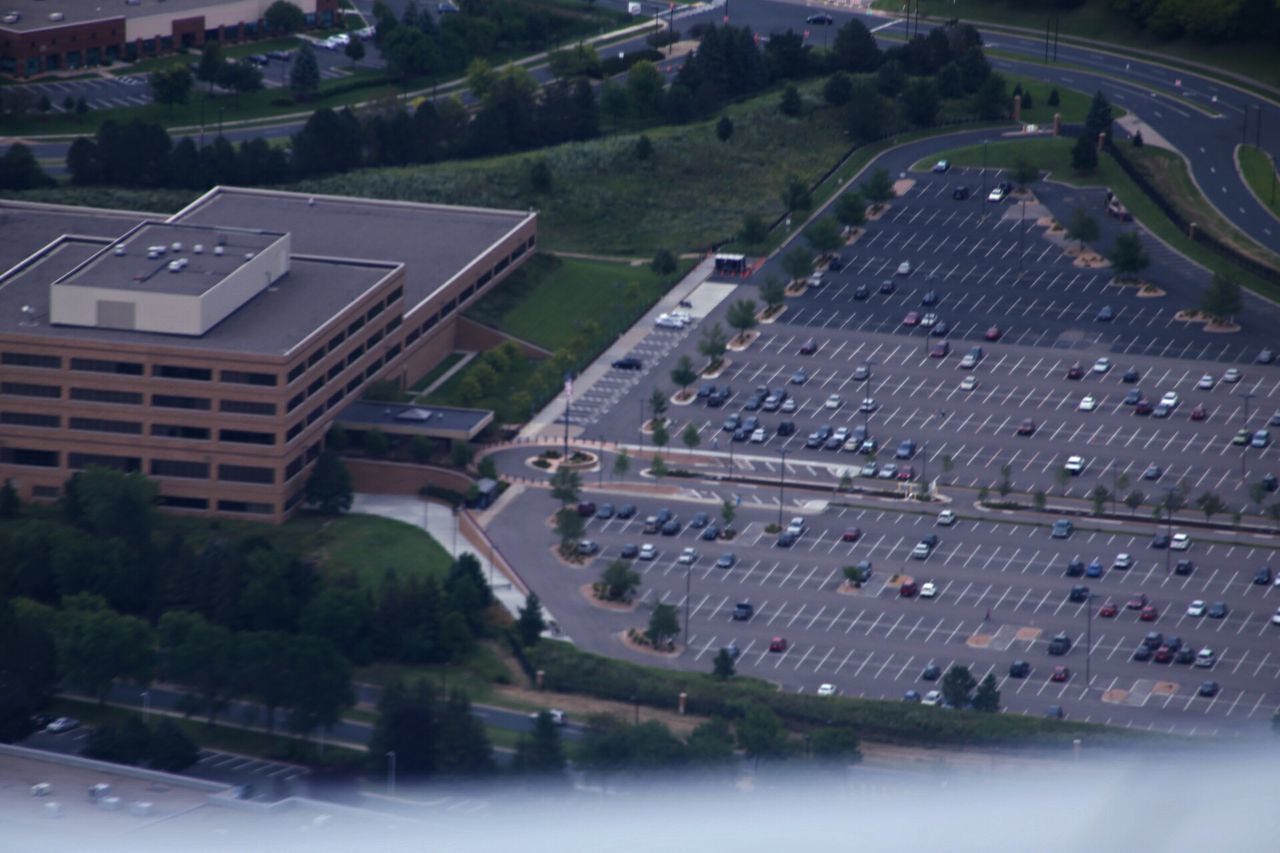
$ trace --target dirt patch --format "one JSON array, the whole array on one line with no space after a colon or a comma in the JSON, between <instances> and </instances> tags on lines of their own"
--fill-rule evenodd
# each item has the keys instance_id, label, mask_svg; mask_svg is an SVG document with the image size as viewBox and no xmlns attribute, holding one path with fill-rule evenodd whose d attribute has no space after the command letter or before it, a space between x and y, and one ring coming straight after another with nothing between
<instances>
[{"instance_id":1,"label":"dirt patch","mask_svg":"<svg viewBox=\"0 0 1280 853\"><path fill-rule=\"evenodd\" d=\"M772 311L768 310L761 312L757 315L758 322L762 324L771 324L777 321L786 311L786 306L784 305Z\"/></svg>"},{"instance_id":2,"label":"dirt patch","mask_svg":"<svg viewBox=\"0 0 1280 853\"><path fill-rule=\"evenodd\" d=\"M588 583L579 587L579 591L582 595L591 605L600 609L618 612L631 612L635 610L637 605L635 601L629 602L620 602L608 601L597 598L594 593L594 583Z\"/></svg>"},{"instance_id":3,"label":"dirt patch","mask_svg":"<svg viewBox=\"0 0 1280 853\"><path fill-rule=\"evenodd\" d=\"M865 213L866 221L877 221L887 214L892 207L892 203L886 203L877 208L873 206L868 207Z\"/></svg>"},{"instance_id":4,"label":"dirt patch","mask_svg":"<svg viewBox=\"0 0 1280 853\"><path fill-rule=\"evenodd\" d=\"M1089 269L1099 269L1111 266L1110 261L1094 252L1088 250L1078 254L1073 261L1073 266Z\"/></svg>"},{"instance_id":5,"label":"dirt patch","mask_svg":"<svg viewBox=\"0 0 1280 853\"><path fill-rule=\"evenodd\" d=\"M864 594L864 588L857 586L845 579L838 587L837 592L842 595L857 596Z\"/></svg>"},{"instance_id":6,"label":"dirt patch","mask_svg":"<svg viewBox=\"0 0 1280 853\"><path fill-rule=\"evenodd\" d=\"M1015 639L1019 641L1033 641L1039 638L1042 633L1042 628L1024 627L1018 629L1015 634Z\"/></svg>"},{"instance_id":7,"label":"dirt patch","mask_svg":"<svg viewBox=\"0 0 1280 853\"><path fill-rule=\"evenodd\" d=\"M623 631L618 635L623 644L628 648L634 651L660 658L671 658L677 656L684 650L683 646L676 644L672 650L668 651L661 651L647 645L643 645L631 639L628 631Z\"/></svg>"},{"instance_id":8,"label":"dirt patch","mask_svg":"<svg viewBox=\"0 0 1280 853\"><path fill-rule=\"evenodd\" d=\"M741 351L747 348L760 336L760 332L756 330L751 330L734 337L729 343L727 348L731 351Z\"/></svg>"},{"instance_id":9,"label":"dirt patch","mask_svg":"<svg viewBox=\"0 0 1280 853\"><path fill-rule=\"evenodd\" d=\"M556 561L567 568L578 570L583 570L591 560L588 558L567 559L561 555L558 545L554 545L549 548L549 552ZM554 527L554 521L551 526Z\"/></svg>"},{"instance_id":10,"label":"dirt patch","mask_svg":"<svg viewBox=\"0 0 1280 853\"><path fill-rule=\"evenodd\" d=\"M854 228L846 235L845 245L847 246L852 245L866 233L865 229L861 228Z\"/></svg>"},{"instance_id":11,"label":"dirt patch","mask_svg":"<svg viewBox=\"0 0 1280 853\"><path fill-rule=\"evenodd\" d=\"M898 179L893 184L893 188L895 196L901 196L906 194L916 183L916 179Z\"/></svg>"},{"instance_id":12,"label":"dirt patch","mask_svg":"<svg viewBox=\"0 0 1280 853\"><path fill-rule=\"evenodd\" d=\"M786 296L791 297L798 297L803 296L807 289L806 284L802 281L789 283L784 291Z\"/></svg>"},{"instance_id":13,"label":"dirt patch","mask_svg":"<svg viewBox=\"0 0 1280 853\"><path fill-rule=\"evenodd\" d=\"M989 634L974 634L967 638L966 645L972 648L987 648L991 643L993 636Z\"/></svg>"},{"instance_id":14,"label":"dirt patch","mask_svg":"<svg viewBox=\"0 0 1280 853\"><path fill-rule=\"evenodd\" d=\"M1239 332L1243 328L1238 324L1210 322L1205 325L1204 332L1212 334L1229 334Z\"/></svg>"},{"instance_id":15,"label":"dirt patch","mask_svg":"<svg viewBox=\"0 0 1280 853\"><path fill-rule=\"evenodd\" d=\"M731 360L722 358L719 366L713 370L706 368L702 371L701 376L706 379L713 379L717 378L725 372L733 363Z\"/></svg>"},{"instance_id":16,"label":"dirt patch","mask_svg":"<svg viewBox=\"0 0 1280 853\"><path fill-rule=\"evenodd\" d=\"M673 405L682 406L688 405L692 403L696 400L696 392L688 389L683 389L670 397L670 401Z\"/></svg>"}]
</instances>

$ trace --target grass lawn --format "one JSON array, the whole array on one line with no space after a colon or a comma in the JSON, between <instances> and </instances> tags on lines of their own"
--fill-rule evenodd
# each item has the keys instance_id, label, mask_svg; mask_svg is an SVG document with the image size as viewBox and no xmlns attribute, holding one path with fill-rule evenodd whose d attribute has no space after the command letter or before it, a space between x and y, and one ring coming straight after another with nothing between
<instances>
[{"instance_id":1,"label":"grass lawn","mask_svg":"<svg viewBox=\"0 0 1280 853\"><path fill-rule=\"evenodd\" d=\"M1035 138L1024 140L992 143L988 146L987 161L990 167L1010 168L1020 154L1050 173L1053 180L1075 186L1104 186L1113 190L1138 221L1176 249L1209 269L1231 277L1242 285L1273 299L1280 297L1280 289L1228 263L1215 253L1191 240L1172 223L1127 176L1109 155L1102 155L1096 172L1086 176L1076 175L1070 167L1070 150L1075 140L1063 138ZM1148 146L1129 150L1144 162L1160 164L1171 184L1178 180L1194 191L1182 160L1175 155ZM930 156L928 164L937 158L947 158L957 165L982 166L982 146L970 146ZM1206 217L1213 213L1203 198L1198 198L1196 210L1204 209ZM1170 187L1162 184L1162 189L1171 194ZM1207 218L1199 221L1212 222Z\"/></svg>"},{"instance_id":2,"label":"grass lawn","mask_svg":"<svg viewBox=\"0 0 1280 853\"><path fill-rule=\"evenodd\" d=\"M451 353L434 368L411 386L410 390L420 392L428 387L461 360L465 357L464 353L458 352Z\"/></svg>"},{"instance_id":3,"label":"grass lawn","mask_svg":"<svg viewBox=\"0 0 1280 853\"><path fill-rule=\"evenodd\" d=\"M201 51L188 51L165 56L139 60L131 63L120 63L110 67L109 73L114 76L122 76L154 72L174 67L183 67L200 61ZM290 50L299 46L300 40L294 37L281 38L223 46L223 56L228 59L237 58L279 50ZM277 62L264 68L264 76L269 76L273 70L279 75L279 63ZM197 80L196 88L202 84Z\"/></svg>"},{"instance_id":4,"label":"grass lawn","mask_svg":"<svg viewBox=\"0 0 1280 853\"><path fill-rule=\"evenodd\" d=\"M353 675L353 681L384 686L400 681L428 680L438 690L463 690L473 702L488 702L492 696L494 683L507 683L510 679L510 673L505 662L492 645L480 644L465 660L449 665L403 664L380 662L357 668Z\"/></svg>"},{"instance_id":5,"label":"grass lawn","mask_svg":"<svg viewBox=\"0 0 1280 853\"><path fill-rule=\"evenodd\" d=\"M1273 160L1264 152L1252 146L1243 146L1238 148L1241 170L1248 185L1263 204L1269 208L1273 215L1280 217L1280 205L1276 191L1277 181L1277 172Z\"/></svg>"},{"instance_id":6,"label":"grass lawn","mask_svg":"<svg viewBox=\"0 0 1280 853\"><path fill-rule=\"evenodd\" d=\"M1206 44L1187 38L1163 41L1138 28L1124 16L1110 11L1109 0L1087 0L1078 8L1061 12L1059 34L1110 42L1121 52L1128 48L1158 52L1160 60L1175 64L1179 62L1199 62L1248 76L1268 85L1280 85L1280 66L1274 46L1263 40L1240 44ZM1016 3L1011 0L965 0L960 7L952 0L918 0L921 14L945 20L957 17L981 27L982 21L1021 27L1043 34L1050 13L1043 4ZM904 6L903 0L874 0L873 8L902 13Z\"/></svg>"}]
</instances>

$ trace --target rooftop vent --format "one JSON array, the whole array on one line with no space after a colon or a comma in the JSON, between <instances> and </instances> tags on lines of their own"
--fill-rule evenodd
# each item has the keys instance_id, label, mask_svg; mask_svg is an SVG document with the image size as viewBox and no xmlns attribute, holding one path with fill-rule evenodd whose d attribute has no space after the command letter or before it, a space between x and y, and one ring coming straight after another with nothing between
<instances>
[{"instance_id":1,"label":"rooftop vent","mask_svg":"<svg viewBox=\"0 0 1280 853\"><path fill-rule=\"evenodd\" d=\"M58 22L64 20L64 13L60 12L53 12L48 15L50 21Z\"/></svg>"},{"instance_id":2,"label":"rooftop vent","mask_svg":"<svg viewBox=\"0 0 1280 853\"><path fill-rule=\"evenodd\" d=\"M429 410L415 407L403 410L395 416L395 420L405 421L424 422L430 420L434 414Z\"/></svg>"},{"instance_id":3,"label":"rooftop vent","mask_svg":"<svg viewBox=\"0 0 1280 853\"><path fill-rule=\"evenodd\" d=\"M126 246L123 244L117 244L113 250L113 254L118 257L126 255Z\"/></svg>"}]
</instances>

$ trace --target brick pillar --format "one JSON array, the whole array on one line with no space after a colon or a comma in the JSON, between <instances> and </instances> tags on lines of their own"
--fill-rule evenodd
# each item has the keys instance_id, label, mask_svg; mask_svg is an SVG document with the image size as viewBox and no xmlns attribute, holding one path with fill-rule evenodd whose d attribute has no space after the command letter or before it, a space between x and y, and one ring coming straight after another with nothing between
<instances>
[{"instance_id":1,"label":"brick pillar","mask_svg":"<svg viewBox=\"0 0 1280 853\"><path fill-rule=\"evenodd\" d=\"M1105 132L1099 132L1097 146L1097 150L1101 153L1103 149L1106 137Z\"/></svg>"},{"instance_id":2,"label":"brick pillar","mask_svg":"<svg viewBox=\"0 0 1280 853\"><path fill-rule=\"evenodd\" d=\"M1013 100L1013 121L1021 121L1021 116L1022 94L1015 94Z\"/></svg>"},{"instance_id":3,"label":"brick pillar","mask_svg":"<svg viewBox=\"0 0 1280 853\"><path fill-rule=\"evenodd\" d=\"M1062 118L1061 113L1055 113L1053 119L1053 136L1060 136L1061 132Z\"/></svg>"}]
</instances>

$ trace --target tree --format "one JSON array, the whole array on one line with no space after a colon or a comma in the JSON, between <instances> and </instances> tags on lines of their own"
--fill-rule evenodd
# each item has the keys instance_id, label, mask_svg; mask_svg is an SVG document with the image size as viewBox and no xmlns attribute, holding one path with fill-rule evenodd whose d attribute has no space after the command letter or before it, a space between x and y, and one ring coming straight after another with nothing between
<instances>
[{"instance_id":1,"label":"tree","mask_svg":"<svg viewBox=\"0 0 1280 853\"><path fill-rule=\"evenodd\" d=\"M793 84L788 84L785 88L780 103L780 111L785 115L792 118L799 117L803 111L803 101L797 87Z\"/></svg>"},{"instance_id":2,"label":"tree","mask_svg":"<svg viewBox=\"0 0 1280 853\"><path fill-rule=\"evenodd\" d=\"M697 426L691 422L686 425L681 434L681 439L690 452L691 452L700 445L700 435Z\"/></svg>"},{"instance_id":3,"label":"tree","mask_svg":"<svg viewBox=\"0 0 1280 853\"><path fill-rule=\"evenodd\" d=\"M661 424L665 421L665 414L668 409L668 402L666 394L657 388L653 388L649 400L649 408L653 415L652 422L655 427Z\"/></svg>"},{"instance_id":4,"label":"tree","mask_svg":"<svg viewBox=\"0 0 1280 853\"><path fill-rule=\"evenodd\" d=\"M870 574L870 569L866 566L860 564L858 565L851 565L843 567L842 573L846 581L855 587L860 587L868 578Z\"/></svg>"},{"instance_id":5,"label":"tree","mask_svg":"<svg viewBox=\"0 0 1280 853\"><path fill-rule=\"evenodd\" d=\"M1060 103L1060 96L1056 88L1051 90L1048 96L1047 102L1050 107L1057 107Z\"/></svg>"},{"instance_id":6,"label":"tree","mask_svg":"<svg viewBox=\"0 0 1280 853\"><path fill-rule=\"evenodd\" d=\"M902 103L908 117L912 123L920 127L930 127L935 124L941 103L937 85L929 78L920 77L912 79L903 92Z\"/></svg>"},{"instance_id":7,"label":"tree","mask_svg":"<svg viewBox=\"0 0 1280 853\"><path fill-rule=\"evenodd\" d=\"M1150 263L1149 257L1142 244L1139 234L1135 231L1122 233L1117 236L1109 258L1118 279L1124 281L1136 281L1139 275Z\"/></svg>"},{"instance_id":8,"label":"tree","mask_svg":"<svg viewBox=\"0 0 1280 853\"><path fill-rule=\"evenodd\" d=\"M624 446L614 458L613 469L614 476L620 478L625 477L629 470L630 464L630 458L627 450Z\"/></svg>"},{"instance_id":9,"label":"tree","mask_svg":"<svg viewBox=\"0 0 1280 853\"><path fill-rule=\"evenodd\" d=\"M728 142L734 134L735 127L733 122L727 115L721 117L716 125L716 137L723 143Z\"/></svg>"},{"instance_id":10,"label":"tree","mask_svg":"<svg viewBox=\"0 0 1280 853\"><path fill-rule=\"evenodd\" d=\"M363 434L361 445L364 452L373 458L378 459L385 457L390 450L390 443L386 434L379 429L373 428Z\"/></svg>"},{"instance_id":11,"label":"tree","mask_svg":"<svg viewBox=\"0 0 1280 853\"><path fill-rule=\"evenodd\" d=\"M344 48L344 53L351 61L352 70L354 70L355 65L365 57L366 51L362 40L358 38L352 38Z\"/></svg>"},{"instance_id":12,"label":"tree","mask_svg":"<svg viewBox=\"0 0 1280 853\"><path fill-rule=\"evenodd\" d=\"M850 229L861 227L866 221L866 209L867 203L860 192L855 188L847 191L837 198L834 209L834 214L838 222Z\"/></svg>"},{"instance_id":13,"label":"tree","mask_svg":"<svg viewBox=\"0 0 1280 853\"><path fill-rule=\"evenodd\" d=\"M519 614L516 624L516 631L523 645L529 647L537 644L546 625L539 599L536 593L532 592L527 597L525 606L519 609Z\"/></svg>"},{"instance_id":14,"label":"tree","mask_svg":"<svg viewBox=\"0 0 1280 853\"><path fill-rule=\"evenodd\" d=\"M517 771L525 773L546 776L562 776L567 764L565 753L559 729L548 711L542 710L535 717L531 738L521 738L517 744L514 766Z\"/></svg>"},{"instance_id":15,"label":"tree","mask_svg":"<svg viewBox=\"0 0 1280 853\"><path fill-rule=\"evenodd\" d=\"M874 171L862 185L860 189L861 195L868 200L877 211L886 203L895 197L892 179L886 169L880 168Z\"/></svg>"},{"instance_id":16,"label":"tree","mask_svg":"<svg viewBox=\"0 0 1280 853\"><path fill-rule=\"evenodd\" d=\"M1113 118L1113 111L1109 102L1101 91L1097 91L1091 103L1084 125L1083 136L1088 138L1095 144L1100 134L1110 135Z\"/></svg>"},{"instance_id":17,"label":"tree","mask_svg":"<svg viewBox=\"0 0 1280 853\"><path fill-rule=\"evenodd\" d=\"M721 511L721 516L724 523L724 532L726 533L732 529L733 522L736 516L736 510L735 501L730 499L726 499L722 502Z\"/></svg>"},{"instance_id":18,"label":"tree","mask_svg":"<svg viewBox=\"0 0 1280 853\"><path fill-rule=\"evenodd\" d=\"M875 85L867 80L856 80L853 85L851 96L846 109L846 125L857 142L866 143L879 139L888 132L891 118L891 104L880 95Z\"/></svg>"},{"instance_id":19,"label":"tree","mask_svg":"<svg viewBox=\"0 0 1280 853\"><path fill-rule=\"evenodd\" d=\"M369 745L369 758L373 772L385 772L389 753L394 752L397 776L411 781L430 776L436 771L439 734L439 722L434 692L424 678L407 685L403 682L392 683L383 689L378 705L378 713Z\"/></svg>"},{"instance_id":20,"label":"tree","mask_svg":"<svg viewBox=\"0 0 1280 853\"><path fill-rule=\"evenodd\" d=\"M979 686L973 700L973 708L977 711L992 713L998 712L1000 708L1000 694L997 688L994 674L988 673Z\"/></svg>"},{"instance_id":21,"label":"tree","mask_svg":"<svg viewBox=\"0 0 1280 853\"><path fill-rule=\"evenodd\" d=\"M748 756L758 762L760 758L784 757L787 753L789 745L785 728L776 713L769 707L754 702L747 705L743 718L736 725L736 733L739 747L745 750Z\"/></svg>"},{"instance_id":22,"label":"tree","mask_svg":"<svg viewBox=\"0 0 1280 853\"><path fill-rule=\"evenodd\" d=\"M670 435L665 425L665 421L655 425L651 435L651 440L654 445L659 448L665 447L670 442ZM656 457L652 467L656 476L658 471L665 470L662 468L661 457Z\"/></svg>"},{"instance_id":23,"label":"tree","mask_svg":"<svg viewBox=\"0 0 1280 853\"><path fill-rule=\"evenodd\" d=\"M284 707L288 712L287 724L292 731L305 737L318 728L330 729L341 717L343 709L354 703L351 681L351 665L327 639L304 634L289 638L285 645L284 668L279 674L284 682Z\"/></svg>"},{"instance_id":24,"label":"tree","mask_svg":"<svg viewBox=\"0 0 1280 853\"><path fill-rule=\"evenodd\" d=\"M1103 512L1106 503L1110 496L1109 492L1103 485L1097 485L1089 493L1092 504L1092 510L1093 514L1098 515Z\"/></svg>"},{"instance_id":25,"label":"tree","mask_svg":"<svg viewBox=\"0 0 1280 853\"><path fill-rule=\"evenodd\" d=\"M0 489L0 519L13 519L19 517L21 510L21 500L11 480L6 479Z\"/></svg>"},{"instance_id":26,"label":"tree","mask_svg":"<svg viewBox=\"0 0 1280 853\"><path fill-rule=\"evenodd\" d=\"M199 746L172 720L163 717L152 730L149 741L148 764L154 769L171 773L178 773L196 763L199 758Z\"/></svg>"},{"instance_id":27,"label":"tree","mask_svg":"<svg viewBox=\"0 0 1280 853\"><path fill-rule=\"evenodd\" d=\"M1006 116L1009 100L1006 94L1006 87L1004 79L999 74L991 74L977 88L975 96L975 108L980 119L987 121L1002 119Z\"/></svg>"},{"instance_id":28,"label":"tree","mask_svg":"<svg viewBox=\"0 0 1280 853\"><path fill-rule=\"evenodd\" d=\"M290 70L290 89L294 96L300 99L306 99L318 90L320 78L319 67L314 51L309 42L303 41L292 62L292 66Z\"/></svg>"},{"instance_id":29,"label":"tree","mask_svg":"<svg viewBox=\"0 0 1280 853\"><path fill-rule=\"evenodd\" d=\"M209 624L200 614L180 611L172 611L162 616L157 627L159 646L158 672L162 679L189 687L197 693L210 726L214 723L216 715L225 705L231 694L234 681L235 646L232 633L225 626Z\"/></svg>"},{"instance_id":30,"label":"tree","mask_svg":"<svg viewBox=\"0 0 1280 853\"><path fill-rule=\"evenodd\" d=\"M755 301L744 299L736 302L730 306L726 319L730 326L738 331L737 338L740 342L745 341L746 333L757 325Z\"/></svg>"},{"instance_id":31,"label":"tree","mask_svg":"<svg viewBox=\"0 0 1280 853\"><path fill-rule=\"evenodd\" d=\"M1234 280L1216 272L1212 282L1202 295L1199 309L1215 321L1221 321L1233 318L1243 309L1243 302L1240 285Z\"/></svg>"},{"instance_id":32,"label":"tree","mask_svg":"<svg viewBox=\"0 0 1280 853\"><path fill-rule=\"evenodd\" d=\"M82 119L90 112L90 108L86 99L84 96L80 96L77 100L75 106L76 115L78 119Z\"/></svg>"},{"instance_id":33,"label":"tree","mask_svg":"<svg viewBox=\"0 0 1280 853\"><path fill-rule=\"evenodd\" d=\"M956 708L965 708L969 703L971 694L977 684L968 667L963 665L953 665L947 670L942 679L941 688L945 701L950 705Z\"/></svg>"},{"instance_id":34,"label":"tree","mask_svg":"<svg viewBox=\"0 0 1280 853\"><path fill-rule=\"evenodd\" d=\"M881 52L872 34L861 20L851 19L838 29L832 48L832 62L835 67L852 73L867 73L875 70L881 64Z\"/></svg>"},{"instance_id":35,"label":"tree","mask_svg":"<svg viewBox=\"0 0 1280 853\"><path fill-rule=\"evenodd\" d=\"M650 618L647 633L650 643L656 648L667 648L680 633L678 615L676 609L673 605L663 603L655 606Z\"/></svg>"},{"instance_id":36,"label":"tree","mask_svg":"<svg viewBox=\"0 0 1280 853\"><path fill-rule=\"evenodd\" d=\"M64 518L76 527L102 539L118 537L141 549L150 540L156 492L155 484L138 473L125 474L116 470L95 466L91 466L72 477L65 485L62 506Z\"/></svg>"},{"instance_id":37,"label":"tree","mask_svg":"<svg viewBox=\"0 0 1280 853\"><path fill-rule=\"evenodd\" d=\"M1136 130L1132 138L1132 146L1135 148L1142 148L1144 145L1144 139L1140 130Z\"/></svg>"},{"instance_id":38,"label":"tree","mask_svg":"<svg viewBox=\"0 0 1280 853\"><path fill-rule=\"evenodd\" d=\"M437 769L440 774L452 777L475 777L490 774L495 769L492 746L488 738L483 720L474 715L470 701L465 693L454 691L438 712L439 736L438 740Z\"/></svg>"},{"instance_id":39,"label":"tree","mask_svg":"<svg viewBox=\"0 0 1280 853\"><path fill-rule=\"evenodd\" d=\"M739 234L739 239L748 246L758 246L768 238L768 228L762 219L754 213L749 213L744 216Z\"/></svg>"},{"instance_id":40,"label":"tree","mask_svg":"<svg viewBox=\"0 0 1280 853\"><path fill-rule=\"evenodd\" d=\"M31 149L23 143L13 143L0 159L0 188L18 190L34 189L54 186L55 182L43 170Z\"/></svg>"},{"instance_id":41,"label":"tree","mask_svg":"<svg viewBox=\"0 0 1280 853\"><path fill-rule=\"evenodd\" d=\"M793 282L802 280L812 273L814 266L812 255L803 249L796 247L784 255L781 260L782 267Z\"/></svg>"},{"instance_id":42,"label":"tree","mask_svg":"<svg viewBox=\"0 0 1280 853\"><path fill-rule=\"evenodd\" d=\"M853 97L853 83L849 75L842 71L838 71L830 76L824 85L823 92L824 99L830 106L846 106Z\"/></svg>"},{"instance_id":43,"label":"tree","mask_svg":"<svg viewBox=\"0 0 1280 853\"><path fill-rule=\"evenodd\" d=\"M677 261L675 256L669 249L659 249L655 254L650 266L653 271L660 276L667 276L675 272L677 268Z\"/></svg>"},{"instance_id":44,"label":"tree","mask_svg":"<svg viewBox=\"0 0 1280 853\"><path fill-rule=\"evenodd\" d=\"M1072 168L1081 173L1088 173L1097 168L1099 160L1096 145L1096 136L1081 135L1071 149L1071 158Z\"/></svg>"},{"instance_id":45,"label":"tree","mask_svg":"<svg viewBox=\"0 0 1280 853\"><path fill-rule=\"evenodd\" d=\"M719 366L727 350L727 339L721 326L718 322L709 327L703 329L698 345L698 352L708 359L710 367L714 368Z\"/></svg>"},{"instance_id":46,"label":"tree","mask_svg":"<svg viewBox=\"0 0 1280 853\"><path fill-rule=\"evenodd\" d=\"M786 296L785 284L772 275L767 275L764 281L759 288L760 295L766 306L769 313L773 313L784 304Z\"/></svg>"},{"instance_id":47,"label":"tree","mask_svg":"<svg viewBox=\"0 0 1280 853\"><path fill-rule=\"evenodd\" d=\"M1033 504L1035 511L1042 512L1045 510L1047 502L1047 493L1042 489L1036 489L1033 493Z\"/></svg>"},{"instance_id":48,"label":"tree","mask_svg":"<svg viewBox=\"0 0 1280 853\"><path fill-rule=\"evenodd\" d=\"M54 618L53 610L24 599L0 598L0 742L13 742L26 737L31 731L31 717L45 705L58 681L57 651L52 623Z\"/></svg>"},{"instance_id":49,"label":"tree","mask_svg":"<svg viewBox=\"0 0 1280 853\"><path fill-rule=\"evenodd\" d=\"M585 529L584 521L575 507L565 506L555 513L555 530L560 540L560 550L563 555L568 556L574 553Z\"/></svg>"},{"instance_id":50,"label":"tree","mask_svg":"<svg viewBox=\"0 0 1280 853\"><path fill-rule=\"evenodd\" d=\"M1207 523L1215 514L1225 511L1228 507L1220 497L1213 493L1206 492L1197 497L1195 504L1204 514Z\"/></svg>"},{"instance_id":51,"label":"tree","mask_svg":"<svg viewBox=\"0 0 1280 853\"><path fill-rule=\"evenodd\" d=\"M1067 224L1067 238L1078 241L1080 251L1083 252L1086 243L1096 240L1099 235L1099 227L1097 222L1084 208L1078 207L1073 212Z\"/></svg>"},{"instance_id":52,"label":"tree","mask_svg":"<svg viewBox=\"0 0 1280 853\"><path fill-rule=\"evenodd\" d=\"M1011 466L1007 463L1000 468L1001 479L998 485L998 490L1002 499L1006 499L1012 490L1013 486L1011 478Z\"/></svg>"},{"instance_id":53,"label":"tree","mask_svg":"<svg viewBox=\"0 0 1280 853\"><path fill-rule=\"evenodd\" d=\"M172 68L159 70L149 75L149 80L153 98L156 103L167 105L171 109L173 105L187 103L193 84L193 80L190 70L184 66L177 66Z\"/></svg>"},{"instance_id":54,"label":"tree","mask_svg":"<svg viewBox=\"0 0 1280 853\"><path fill-rule=\"evenodd\" d=\"M345 512L350 508L353 498L353 487L350 475L340 457L332 451L326 450L320 454L305 487L305 500L323 514L336 515Z\"/></svg>"},{"instance_id":55,"label":"tree","mask_svg":"<svg viewBox=\"0 0 1280 853\"><path fill-rule=\"evenodd\" d=\"M636 141L633 151L634 158L639 161L646 161L653 157L654 152L654 148L651 141L648 136L642 134Z\"/></svg>"},{"instance_id":56,"label":"tree","mask_svg":"<svg viewBox=\"0 0 1280 853\"><path fill-rule=\"evenodd\" d=\"M534 193L546 195L552 191L553 179L550 165L545 158L539 157L529 163L529 185Z\"/></svg>"},{"instance_id":57,"label":"tree","mask_svg":"<svg viewBox=\"0 0 1280 853\"><path fill-rule=\"evenodd\" d=\"M150 732L145 723L136 715L130 715L119 726L108 724L99 726L92 731L87 739L84 754L93 759L128 765L138 765L144 761L150 750Z\"/></svg>"},{"instance_id":58,"label":"tree","mask_svg":"<svg viewBox=\"0 0 1280 853\"><path fill-rule=\"evenodd\" d=\"M223 75L226 64L220 45L215 41L211 41L204 44L195 74L196 78L201 81L209 84L209 90L210 94L215 83L219 83Z\"/></svg>"},{"instance_id":59,"label":"tree","mask_svg":"<svg viewBox=\"0 0 1280 853\"><path fill-rule=\"evenodd\" d=\"M566 466L561 466L551 476L549 480L552 497L563 505L578 503L581 491L581 478L577 470Z\"/></svg>"},{"instance_id":60,"label":"tree","mask_svg":"<svg viewBox=\"0 0 1280 853\"><path fill-rule=\"evenodd\" d=\"M780 195L787 212L808 210L812 205L812 196L808 185L799 177L795 175L789 175L785 187Z\"/></svg>"},{"instance_id":61,"label":"tree","mask_svg":"<svg viewBox=\"0 0 1280 853\"><path fill-rule=\"evenodd\" d=\"M268 7L263 16L268 30L275 34L287 34L299 31L305 27L305 15L299 7L285 0L277 0Z\"/></svg>"},{"instance_id":62,"label":"tree","mask_svg":"<svg viewBox=\"0 0 1280 853\"><path fill-rule=\"evenodd\" d=\"M1145 494L1140 490L1134 489L1124 498L1124 502L1133 514L1140 507L1145 500Z\"/></svg>"},{"instance_id":63,"label":"tree","mask_svg":"<svg viewBox=\"0 0 1280 853\"><path fill-rule=\"evenodd\" d=\"M622 560L614 560L603 570L600 581L605 600L612 601L629 601L640 583L641 579L639 574L631 569L630 565Z\"/></svg>"},{"instance_id":64,"label":"tree","mask_svg":"<svg viewBox=\"0 0 1280 853\"><path fill-rule=\"evenodd\" d=\"M819 729L813 733L809 741L809 747L814 757L820 761L843 764L857 763L861 761L860 742L855 730L848 726L830 726Z\"/></svg>"},{"instance_id":65,"label":"tree","mask_svg":"<svg viewBox=\"0 0 1280 853\"><path fill-rule=\"evenodd\" d=\"M1018 156L1015 160L1014 166L1010 173L1011 177L1018 188L1024 190L1039 178L1040 170L1034 163L1022 156Z\"/></svg>"},{"instance_id":66,"label":"tree","mask_svg":"<svg viewBox=\"0 0 1280 853\"><path fill-rule=\"evenodd\" d=\"M154 660L152 634L148 625L137 617L123 615L109 609L101 598L82 594L65 601L58 632L58 657L63 663L67 684L83 690L103 705L113 682L118 678L145 684L150 679Z\"/></svg>"},{"instance_id":67,"label":"tree","mask_svg":"<svg viewBox=\"0 0 1280 853\"><path fill-rule=\"evenodd\" d=\"M713 676L719 680L727 680L735 675L735 663L733 658L729 651L725 648L721 648L713 660Z\"/></svg>"},{"instance_id":68,"label":"tree","mask_svg":"<svg viewBox=\"0 0 1280 853\"><path fill-rule=\"evenodd\" d=\"M831 217L823 217L811 226L805 234L805 238L813 250L821 256L825 257L840 248L844 243L838 223Z\"/></svg>"}]
</instances>

